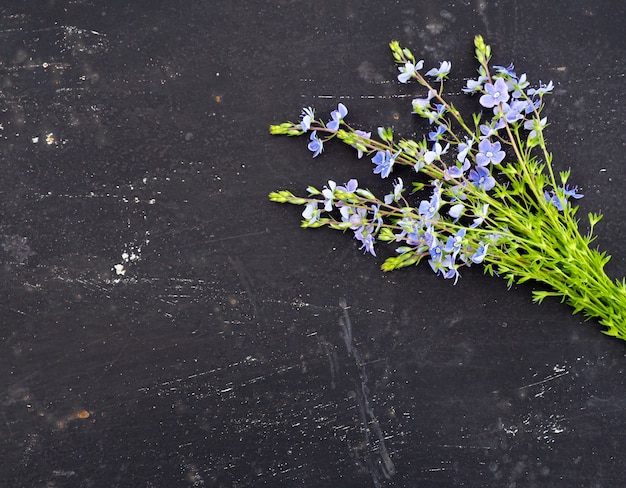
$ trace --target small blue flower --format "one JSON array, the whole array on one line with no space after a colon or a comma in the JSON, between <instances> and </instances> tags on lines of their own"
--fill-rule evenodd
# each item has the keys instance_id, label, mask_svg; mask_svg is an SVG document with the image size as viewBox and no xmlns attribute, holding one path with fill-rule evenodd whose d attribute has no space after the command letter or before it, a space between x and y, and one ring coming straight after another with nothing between
<instances>
[{"instance_id":1,"label":"small blue flower","mask_svg":"<svg viewBox=\"0 0 626 488\"><path fill-rule=\"evenodd\" d=\"M353 193L357 190L358 186L358 180L354 179L350 179L349 181L342 186L337 186L337 189L346 193Z\"/></svg>"},{"instance_id":2,"label":"small blue flower","mask_svg":"<svg viewBox=\"0 0 626 488\"><path fill-rule=\"evenodd\" d=\"M478 166L475 170L471 170L469 174L469 178L472 183L478 188L482 190L487 191L491 190L496 184L495 179L491 176L489 171L486 167L482 166Z\"/></svg>"},{"instance_id":3,"label":"small blue flower","mask_svg":"<svg viewBox=\"0 0 626 488\"><path fill-rule=\"evenodd\" d=\"M469 138L465 137L465 143L459 143L457 148L458 150L457 160L463 164L466 160L468 154L472 147L474 140Z\"/></svg>"},{"instance_id":4,"label":"small blue flower","mask_svg":"<svg viewBox=\"0 0 626 488\"><path fill-rule=\"evenodd\" d=\"M372 159L372 163L376 165L374 169L374 174L380 174L381 178L385 178L389 176L396 159L400 153L400 151L393 155L390 154L392 153L388 150L384 151L378 151Z\"/></svg>"},{"instance_id":5,"label":"small blue flower","mask_svg":"<svg viewBox=\"0 0 626 488\"><path fill-rule=\"evenodd\" d=\"M311 124L314 119L314 109L311 107L307 107L302 109L302 119L300 125L302 131L306 133L310 128Z\"/></svg>"},{"instance_id":6,"label":"small blue flower","mask_svg":"<svg viewBox=\"0 0 626 488\"><path fill-rule=\"evenodd\" d=\"M433 144L432 150L428 151L424 154L424 160L426 164L429 164L436 160L439 160L443 154L445 154L448 150L450 145L448 143L444 149L438 141Z\"/></svg>"},{"instance_id":7,"label":"small blue flower","mask_svg":"<svg viewBox=\"0 0 626 488\"><path fill-rule=\"evenodd\" d=\"M479 127L481 134L480 139L491 137L497 135L498 130L503 129L506 125L503 119L499 118L501 119L493 120L490 122L485 124L481 124Z\"/></svg>"},{"instance_id":8,"label":"small blue flower","mask_svg":"<svg viewBox=\"0 0 626 488\"><path fill-rule=\"evenodd\" d=\"M308 149L313 152L313 157L317 157L323 150L323 141L317 137L317 131L313 131L310 136L310 141L308 145Z\"/></svg>"},{"instance_id":9,"label":"small blue flower","mask_svg":"<svg viewBox=\"0 0 626 488\"><path fill-rule=\"evenodd\" d=\"M508 67L494 65L493 68L499 73L505 74L513 78L516 78L516 74L514 71L514 66L512 62Z\"/></svg>"},{"instance_id":10,"label":"small blue flower","mask_svg":"<svg viewBox=\"0 0 626 488\"><path fill-rule=\"evenodd\" d=\"M367 132L360 130L355 130L354 133L361 138L366 139L371 139L371 132ZM351 145L357 149L357 156L359 159L362 158L363 154L363 150L358 147L357 145Z\"/></svg>"},{"instance_id":11,"label":"small blue flower","mask_svg":"<svg viewBox=\"0 0 626 488\"><path fill-rule=\"evenodd\" d=\"M444 61L440 63L440 68L433 68L426 73L426 75L434 77L439 80L445 79L449 73L451 69L451 63L448 61Z\"/></svg>"},{"instance_id":12,"label":"small blue flower","mask_svg":"<svg viewBox=\"0 0 626 488\"><path fill-rule=\"evenodd\" d=\"M487 82L484 86L485 94L480 97L479 102L483 107L491 108L503 102L507 102L509 99L508 86L503 78L499 78L492 84Z\"/></svg>"},{"instance_id":13,"label":"small blue flower","mask_svg":"<svg viewBox=\"0 0 626 488\"><path fill-rule=\"evenodd\" d=\"M498 141L492 143L486 138L479 143L478 149L479 151L476 155L476 165L479 167L486 166L489 164L499 165L505 157L505 152L501 150L501 143Z\"/></svg>"},{"instance_id":14,"label":"small blue flower","mask_svg":"<svg viewBox=\"0 0 626 488\"><path fill-rule=\"evenodd\" d=\"M465 209L465 207L463 203L458 203L454 205L449 209L448 214L453 218L456 223L463 213Z\"/></svg>"},{"instance_id":15,"label":"small blue flower","mask_svg":"<svg viewBox=\"0 0 626 488\"><path fill-rule=\"evenodd\" d=\"M445 133L447 129L445 125L441 124L443 125L438 125L436 129L433 131L429 132L428 136L428 140L432 141L436 141L441 139Z\"/></svg>"},{"instance_id":16,"label":"small blue flower","mask_svg":"<svg viewBox=\"0 0 626 488\"><path fill-rule=\"evenodd\" d=\"M307 220L307 224L312 224L319 220L321 212L318 207L318 203L315 201L308 203L305 207L304 211L302 213L302 217Z\"/></svg>"},{"instance_id":17,"label":"small blue flower","mask_svg":"<svg viewBox=\"0 0 626 488\"><path fill-rule=\"evenodd\" d=\"M416 64L409 62L405 63L404 67L397 67L400 73L397 77L401 83L408 83L409 79L415 75L418 70L422 69L424 62L425 61L421 60Z\"/></svg>"},{"instance_id":18,"label":"small blue flower","mask_svg":"<svg viewBox=\"0 0 626 488\"><path fill-rule=\"evenodd\" d=\"M429 249L431 260L435 262L441 262L444 255L444 247L439 241L436 237L433 239Z\"/></svg>"},{"instance_id":19,"label":"small blue flower","mask_svg":"<svg viewBox=\"0 0 626 488\"><path fill-rule=\"evenodd\" d=\"M429 220L434 219L441 205L441 197L440 195L441 191L441 187L436 187L429 201L422 200L418 208L418 213L424 218Z\"/></svg>"},{"instance_id":20,"label":"small blue flower","mask_svg":"<svg viewBox=\"0 0 626 488\"><path fill-rule=\"evenodd\" d=\"M444 171L443 177L447 181L455 179L459 179L462 178L465 172L470 166L470 161L466 158L461 166L456 165L456 166L447 167Z\"/></svg>"},{"instance_id":21,"label":"small blue flower","mask_svg":"<svg viewBox=\"0 0 626 488\"><path fill-rule=\"evenodd\" d=\"M552 81L551 81L547 84L549 85L543 85L540 81L539 84L539 88L535 89L529 89L528 88L527 93L529 96L536 95L542 96L543 94L551 92L553 90L554 86Z\"/></svg>"},{"instance_id":22,"label":"small blue flower","mask_svg":"<svg viewBox=\"0 0 626 488\"><path fill-rule=\"evenodd\" d=\"M467 80L466 85L462 90L465 93L474 93L483 89L483 84L488 80L487 76L481 75L477 80L471 79Z\"/></svg>"},{"instance_id":23,"label":"small blue flower","mask_svg":"<svg viewBox=\"0 0 626 488\"><path fill-rule=\"evenodd\" d=\"M413 112L419 114L423 112L429 105L434 95L434 94L430 89L426 98L416 98L412 100Z\"/></svg>"},{"instance_id":24,"label":"small blue flower","mask_svg":"<svg viewBox=\"0 0 626 488\"><path fill-rule=\"evenodd\" d=\"M333 204L333 200L336 188L336 183L330 179L328 182L328 186L322 190L322 194L325 198L324 203L324 210L328 212L332 211Z\"/></svg>"},{"instance_id":25,"label":"small blue flower","mask_svg":"<svg viewBox=\"0 0 626 488\"><path fill-rule=\"evenodd\" d=\"M554 190L549 193L545 190L544 195L547 201L555 206L559 211L563 211L564 207L563 203L568 204L568 198L571 197L577 199L583 198L583 194L578 193L578 186L575 186L571 189L568 184L563 187L559 188L563 193L563 197L559 199L559 197Z\"/></svg>"},{"instance_id":26,"label":"small blue flower","mask_svg":"<svg viewBox=\"0 0 626 488\"><path fill-rule=\"evenodd\" d=\"M373 234L374 230L373 226L363 226L355 231L354 234L355 239L356 239L362 243L361 247L358 249L362 249L366 252L370 252L373 256L377 256L374 249L375 240Z\"/></svg>"},{"instance_id":27,"label":"small blue flower","mask_svg":"<svg viewBox=\"0 0 626 488\"><path fill-rule=\"evenodd\" d=\"M461 249L466 232L466 228L460 228L455 235L448 237L444 250L448 253L451 253L454 257L458 254Z\"/></svg>"},{"instance_id":28,"label":"small blue flower","mask_svg":"<svg viewBox=\"0 0 626 488\"><path fill-rule=\"evenodd\" d=\"M332 120L327 123L327 128L333 131L337 131L339 127L340 123L343 119L347 115L348 111L345 105L339 102L337 110L331 111L331 118Z\"/></svg>"},{"instance_id":29,"label":"small blue flower","mask_svg":"<svg viewBox=\"0 0 626 488\"><path fill-rule=\"evenodd\" d=\"M487 216L488 208L489 208L489 204L483 204L481 208L477 209L475 209L474 214L476 218L473 219L473 223L470 226L470 228L474 228L480 226L484 221Z\"/></svg>"},{"instance_id":30,"label":"small blue flower","mask_svg":"<svg viewBox=\"0 0 626 488\"><path fill-rule=\"evenodd\" d=\"M385 195L384 200L385 204L389 205L393 202L397 202L401 198L401 194L404 189L403 185L403 181L400 177L393 183L393 191L391 194Z\"/></svg>"},{"instance_id":31,"label":"small blue flower","mask_svg":"<svg viewBox=\"0 0 626 488\"><path fill-rule=\"evenodd\" d=\"M342 221L350 223L350 229L356 230L364 226L367 222L367 209L360 207L356 208L348 206L341 206L340 209L340 213L342 217Z\"/></svg>"},{"instance_id":32,"label":"small blue flower","mask_svg":"<svg viewBox=\"0 0 626 488\"><path fill-rule=\"evenodd\" d=\"M479 247L478 248L470 258L473 263L478 264L482 263L487 254L488 246L488 244L480 243Z\"/></svg>"}]
</instances>

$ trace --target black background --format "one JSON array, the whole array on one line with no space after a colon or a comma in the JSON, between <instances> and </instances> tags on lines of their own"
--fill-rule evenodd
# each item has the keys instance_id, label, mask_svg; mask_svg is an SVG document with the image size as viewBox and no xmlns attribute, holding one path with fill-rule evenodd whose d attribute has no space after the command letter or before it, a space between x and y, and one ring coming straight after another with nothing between
<instances>
[{"instance_id":1,"label":"black background","mask_svg":"<svg viewBox=\"0 0 626 488\"><path fill-rule=\"evenodd\" d=\"M269 137L268 124L297 119L302 106L314 105L321 115L345 102L350 123L365 130L388 124L408 137L424 127L410 115L410 98L422 94L416 85L399 85L387 44L395 38L432 66L449 59L454 67L447 93L455 100L465 79L474 76L472 38L480 32L492 46L497 65L512 62L534 82L554 80L556 87L545 112L551 123L547 135L557 169L572 168L572 182L584 187L581 213L603 211L597 245L614 256L606 270L615 278L626 274L624 231L624 58L625 6L620 0L592 2L517 0L398 1L71 1L1 2L0 7L1 142L0 201L0 486L13 487L622 487L626 481L623 453L626 448L624 372L626 347L554 300L533 306L530 286L512 287L473 268L455 286L435 276L426 265L385 275L379 269L382 259L363 256L350 236L331 231L299 229L300 209L269 203L267 192L285 188L303 192L307 185L356 178L371 189L389 190L350 149L331 144L313 161L303 139ZM458 96L458 106L475 109L475 101Z\"/></svg>"}]
</instances>

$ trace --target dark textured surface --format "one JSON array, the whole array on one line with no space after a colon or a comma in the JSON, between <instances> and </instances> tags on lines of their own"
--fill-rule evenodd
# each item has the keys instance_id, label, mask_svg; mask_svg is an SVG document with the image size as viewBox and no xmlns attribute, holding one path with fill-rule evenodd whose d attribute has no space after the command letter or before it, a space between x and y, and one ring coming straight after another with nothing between
<instances>
[{"instance_id":1,"label":"dark textured surface","mask_svg":"<svg viewBox=\"0 0 626 488\"><path fill-rule=\"evenodd\" d=\"M346 148L331 146L321 158L311 160L304 141L269 137L268 124L296 118L303 104L330 112L340 100L349 105L351 122L364 129L390 123L407 136L421 127L408 113L416 86L398 86L387 42L396 38L433 64L444 59L453 61L452 95L473 72L471 37L481 32L492 45L499 65L512 61L533 80L553 80L557 85L546 112L552 123L547 134L558 169L572 168L572 181L584 187L581 215L595 209L605 213L597 244L614 256L608 270L614 276L626 275L624 232L624 53L625 9L622 2L471 1L319 2L170 1L103 2L78 0L0 3L1 142L0 203L0 487L387 487L622 487L626 482L623 453L626 449L624 370L626 348L556 302L531 305L530 286L507 290L504 283L471 269L455 287L432 275L427 266L383 275L378 260L363 256L349 237L333 232L300 230L298 209L268 203L266 193L277 188L298 189L355 176L372 188L385 188Z\"/></svg>"}]
</instances>

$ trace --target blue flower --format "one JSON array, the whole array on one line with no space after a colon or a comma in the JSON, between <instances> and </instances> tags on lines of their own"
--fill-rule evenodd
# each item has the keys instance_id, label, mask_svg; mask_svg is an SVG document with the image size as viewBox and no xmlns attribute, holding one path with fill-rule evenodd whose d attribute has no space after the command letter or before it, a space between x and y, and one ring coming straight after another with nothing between
<instances>
[{"instance_id":1,"label":"blue flower","mask_svg":"<svg viewBox=\"0 0 626 488\"><path fill-rule=\"evenodd\" d=\"M372 163L376 165L374 169L374 174L380 174L381 178L386 178L390 173L397 157L400 153L400 151L393 155L390 154L392 153L388 150L384 151L377 151L376 155L372 159Z\"/></svg>"},{"instance_id":2,"label":"blue flower","mask_svg":"<svg viewBox=\"0 0 626 488\"><path fill-rule=\"evenodd\" d=\"M552 81L551 81L547 84L549 85L543 85L540 81L539 84L539 88L535 89L529 89L528 88L527 93L529 96L536 95L542 96L543 94L551 92L553 90L554 86Z\"/></svg>"},{"instance_id":3,"label":"blue flower","mask_svg":"<svg viewBox=\"0 0 626 488\"><path fill-rule=\"evenodd\" d=\"M324 187L321 194L325 197L324 204L324 210L328 212L332 210L334 196L336 188L336 183L330 179L328 182L328 187Z\"/></svg>"},{"instance_id":4,"label":"blue flower","mask_svg":"<svg viewBox=\"0 0 626 488\"><path fill-rule=\"evenodd\" d=\"M444 248L436 237L433 239L429 249L431 260L435 262L441 262L444 255Z\"/></svg>"},{"instance_id":5,"label":"blue flower","mask_svg":"<svg viewBox=\"0 0 626 488\"><path fill-rule=\"evenodd\" d=\"M350 223L350 229L357 230L367 224L367 209L360 207L356 208L348 206L341 206L340 209L340 213L342 217L342 221Z\"/></svg>"},{"instance_id":6,"label":"blue flower","mask_svg":"<svg viewBox=\"0 0 626 488\"><path fill-rule=\"evenodd\" d=\"M558 210L562 211L564 208L563 202L567 206L569 196L570 197L577 199L583 198L583 194L578 193L578 186L575 186L571 189L568 184L558 189L563 192L563 197L559 198L556 192L553 190L549 193L545 190L544 195L547 201L555 206Z\"/></svg>"},{"instance_id":7,"label":"blue flower","mask_svg":"<svg viewBox=\"0 0 626 488\"><path fill-rule=\"evenodd\" d=\"M484 84L488 80L487 76L481 75L477 80L471 79L467 80L466 85L462 90L465 93L473 93L479 91L481 91L483 87L483 82Z\"/></svg>"},{"instance_id":8,"label":"blue flower","mask_svg":"<svg viewBox=\"0 0 626 488\"><path fill-rule=\"evenodd\" d=\"M473 263L478 264L482 263L487 254L488 246L488 244L480 243L478 248L470 258Z\"/></svg>"},{"instance_id":9,"label":"blue flower","mask_svg":"<svg viewBox=\"0 0 626 488\"><path fill-rule=\"evenodd\" d=\"M311 124L314 119L314 110L311 106L306 108L303 108L302 113L302 119L300 125L302 131L306 133L310 128Z\"/></svg>"},{"instance_id":10,"label":"blue flower","mask_svg":"<svg viewBox=\"0 0 626 488\"><path fill-rule=\"evenodd\" d=\"M465 143L459 143L457 148L458 150L457 160L462 163L466 162L467 155L471 149L474 141L475 140L465 137Z\"/></svg>"},{"instance_id":11,"label":"blue flower","mask_svg":"<svg viewBox=\"0 0 626 488\"><path fill-rule=\"evenodd\" d=\"M384 200L385 204L389 205L393 202L397 202L401 198L401 194L404 189L403 185L403 181L400 177L393 183L393 193L384 196Z\"/></svg>"},{"instance_id":12,"label":"blue flower","mask_svg":"<svg viewBox=\"0 0 626 488\"><path fill-rule=\"evenodd\" d=\"M453 218L456 223L463 213L465 209L465 207L463 203L458 203L450 207L448 212L449 216Z\"/></svg>"},{"instance_id":13,"label":"blue flower","mask_svg":"<svg viewBox=\"0 0 626 488\"><path fill-rule=\"evenodd\" d=\"M513 78L516 78L516 74L514 71L514 67L513 63L510 63L508 67L501 66L495 65L493 67L496 71L496 72L508 75Z\"/></svg>"},{"instance_id":14,"label":"blue flower","mask_svg":"<svg viewBox=\"0 0 626 488\"><path fill-rule=\"evenodd\" d=\"M520 100L515 100L510 104L505 102L498 106L494 107L494 111L495 115L502 115L507 123L512 123L523 118L521 112L525 112L528 106L528 102Z\"/></svg>"},{"instance_id":15,"label":"blue flower","mask_svg":"<svg viewBox=\"0 0 626 488\"><path fill-rule=\"evenodd\" d=\"M455 235L448 237L444 250L448 253L451 253L454 257L458 254L461 249L466 232L466 228L460 228Z\"/></svg>"},{"instance_id":16,"label":"blue flower","mask_svg":"<svg viewBox=\"0 0 626 488\"><path fill-rule=\"evenodd\" d=\"M470 166L470 161L466 158L461 166L456 165L456 166L447 167L444 171L443 177L447 181L455 179L460 179L464 174Z\"/></svg>"},{"instance_id":17,"label":"blue flower","mask_svg":"<svg viewBox=\"0 0 626 488\"><path fill-rule=\"evenodd\" d=\"M501 150L501 144L497 141L492 143L486 138L480 142L478 147L479 151L476 156L476 165L479 167L486 166L491 163L492 164L497 165L501 163L505 156L505 152Z\"/></svg>"},{"instance_id":18,"label":"blue flower","mask_svg":"<svg viewBox=\"0 0 626 488\"><path fill-rule=\"evenodd\" d=\"M487 82L484 86L485 94L480 97L479 102L481 105L487 108L491 108L503 102L507 102L509 99L508 86L503 78L499 78L492 84Z\"/></svg>"},{"instance_id":19,"label":"blue flower","mask_svg":"<svg viewBox=\"0 0 626 488\"><path fill-rule=\"evenodd\" d=\"M441 196L440 198L441 188L437 186L434 190L430 200L426 201L426 200L421 201L418 210L419 214L426 219L433 219L437 213L441 205Z\"/></svg>"},{"instance_id":20,"label":"blue flower","mask_svg":"<svg viewBox=\"0 0 626 488\"><path fill-rule=\"evenodd\" d=\"M446 132L446 126L442 124L443 125L438 125L436 129L433 131L429 132L428 136L428 140L432 141L436 141L442 138L444 133Z\"/></svg>"},{"instance_id":21,"label":"blue flower","mask_svg":"<svg viewBox=\"0 0 626 488\"><path fill-rule=\"evenodd\" d=\"M371 132L367 132L360 130L356 130L355 129L354 134L364 139L371 139ZM360 159L363 155L363 151L360 147L359 148L360 144L360 143L357 144L351 145L357 149L357 157Z\"/></svg>"},{"instance_id":22,"label":"blue flower","mask_svg":"<svg viewBox=\"0 0 626 488\"><path fill-rule=\"evenodd\" d=\"M373 256L377 256L375 252L374 247L375 240L373 234L374 230L373 226L363 226L354 232L354 237L363 244L361 246L359 249L364 249L364 252L370 252Z\"/></svg>"},{"instance_id":23,"label":"blue flower","mask_svg":"<svg viewBox=\"0 0 626 488\"><path fill-rule=\"evenodd\" d=\"M318 207L318 203L315 201L308 203L305 207L304 211L302 213L302 217L307 220L307 224L312 224L319 220L320 216L320 211Z\"/></svg>"},{"instance_id":24,"label":"blue flower","mask_svg":"<svg viewBox=\"0 0 626 488\"><path fill-rule=\"evenodd\" d=\"M445 154L448 150L450 145L448 143L444 149L438 141L433 144L432 150L428 151L424 154L424 160L426 164L429 164L436 160L439 160L443 154Z\"/></svg>"},{"instance_id":25,"label":"blue flower","mask_svg":"<svg viewBox=\"0 0 626 488\"><path fill-rule=\"evenodd\" d=\"M310 141L308 145L308 149L313 152L313 157L317 157L323 150L323 141L317 137L317 131L313 131L310 136Z\"/></svg>"},{"instance_id":26,"label":"blue flower","mask_svg":"<svg viewBox=\"0 0 626 488\"><path fill-rule=\"evenodd\" d=\"M484 221L487 216L488 208L489 208L489 204L483 204L481 208L477 209L475 209L474 214L476 218L473 219L473 223L470 226L470 228L474 228L480 226Z\"/></svg>"},{"instance_id":27,"label":"blue flower","mask_svg":"<svg viewBox=\"0 0 626 488\"><path fill-rule=\"evenodd\" d=\"M449 73L451 69L451 63L448 61L444 61L440 63L440 68L433 68L426 73L426 75L434 77L439 80L446 78Z\"/></svg>"},{"instance_id":28,"label":"blue flower","mask_svg":"<svg viewBox=\"0 0 626 488\"><path fill-rule=\"evenodd\" d=\"M434 94L430 89L426 98L416 98L412 100L413 112L419 114L423 112L429 105L434 95Z\"/></svg>"},{"instance_id":29,"label":"blue flower","mask_svg":"<svg viewBox=\"0 0 626 488\"><path fill-rule=\"evenodd\" d=\"M397 77L401 83L408 83L408 80L416 74L416 71L422 69L424 61L420 60L417 64L410 62L405 63L404 67L397 67L400 73Z\"/></svg>"},{"instance_id":30,"label":"blue flower","mask_svg":"<svg viewBox=\"0 0 626 488\"><path fill-rule=\"evenodd\" d=\"M482 190L487 191L491 190L495 185L495 179L491 176L489 171L486 167L482 166L478 166L475 170L471 170L469 174L469 178L472 183L478 188Z\"/></svg>"},{"instance_id":31,"label":"blue flower","mask_svg":"<svg viewBox=\"0 0 626 488\"><path fill-rule=\"evenodd\" d=\"M344 104L340 103L339 102L337 110L331 111L331 118L332 120L327 123L327 128L333 131L337 131L339 127L340 123L343 119L347 115L348 111Z\"/></svg>"},{"instance_id":32,"label":"blue flower","mask_svg":"<svg viewBox=\"0 0 626 488\"><path fill-rule=\"evenodd\" d=\"M492 120L490 123L482 124L479 127L481 134L480 139L491 137L497 134L498 131L506 126L505 122L501 118L496 120Z\"/></svg>"},{"instance_id":33,"label":"blue flower","mask_svg":"<svg viewBox=\"0 0 626 488\"><path fill-rule=\"evenodd\" d=\"M354 193L358 188L358 180L354 179L350 179L349 181L342 186L337 186L337 188L335 189L342 191L346 193Z\"/></svg>"}]
</instances>

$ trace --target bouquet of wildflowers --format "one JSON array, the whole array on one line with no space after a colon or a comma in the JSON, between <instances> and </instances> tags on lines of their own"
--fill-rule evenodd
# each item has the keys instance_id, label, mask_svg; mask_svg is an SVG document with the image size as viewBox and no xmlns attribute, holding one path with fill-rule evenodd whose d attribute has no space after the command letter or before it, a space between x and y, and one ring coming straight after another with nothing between
<instances>
[{"instance_id":1,"label":"bouquet of wildflowers","mask_svg":"<svg viewBox=\"0 0 626 488\"><path fill-rule=\"evenodd\" d=\"M612 281L602 269L610 257L591 248L594 227L602 215L589 213L590 231L582 235L578 227L576 199L581 198L578 187L568 185L569 171L554 172L551 153L547 150L544 135L548 120L542 115L544 96L553 90L553 82L531 86L525 74L517 76L513 66L490 66L491 50L480 35L474 41L478 69L478 78L468 80L463 92L477 97L481 110L467 120L442 93L452 65L446 61L422 75L423 60L416 60L411 51L394 42L389 44L399 70L398 79L402 84L414 80L422 87L423 97L412 100L412 111L429 122L431 130L420 140L396 138L391 128L378 127L376 134L353 128L345 120L348 110L341 102L326 121L317 117L312 107L304 108L299 121L271 126L271 133L293 136L308 134L308 147L316 158L330 140L335 138L355 148L358 158L369 156L375 174L387 179L397 165L409 166L416 172L416 181L408 185L400 178L394 179L390 193L380 199L353 179L341 185L331 180L323 189L308 186L308 196L297 196L286 190L270 193L271 201L304 205L302 226L306 228L326 227L352 232L364 251L375 256L378 242L395 244L395 254L384 261L381 269L389 271L426 261L435 273L456 283L464 266L482 265L486 273L499 275L511 285L531 280L544 285L532 295L537 303L550 296L558 297L589 318L598 318L606 334L626 340L626 281Z\"/></svg>"}]
</instances>

